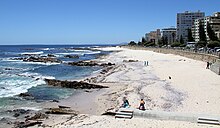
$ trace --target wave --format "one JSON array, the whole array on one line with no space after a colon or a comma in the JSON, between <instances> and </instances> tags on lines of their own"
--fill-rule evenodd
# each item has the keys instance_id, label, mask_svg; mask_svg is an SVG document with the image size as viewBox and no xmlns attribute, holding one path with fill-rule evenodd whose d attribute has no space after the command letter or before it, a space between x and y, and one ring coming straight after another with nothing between
<instances>
[{"instance_id":1,"label":"wave","mask_svg":"<svg viewBox=\"0 0 220 128\"><path fill-rule=\"evenodd\" d=\"M38 52L26 52L20 54L22 55L37 55L45 53L42 51Z\"/></svg>"},{"instance_id":2,"label":"wave","mask_svg":"<svg viewBox=\"0 0 220 128\"><path fill-rule=\"evenodd\" d=\"M100 51L92 51L94 52L84 53L85 54L90 54L88 55L93 54L100 54L102 52Z\"/></svg>"},{"instance_id":3,"label":"wave","mask_svg":"<svg viewBox=\"0 0 220 128\"><path fill-rule=\"evenodd\" d=\"M11 97L17 95L21 93L23 93L27 92L29 88L37 86L43 84L44 84L46 83L42 80L31 80L33 81L26 80L22 80L14 79L16 80L5 81L1 81L0 83L1 85L5 85L5 87L2 87L0 91L0 98L3 97Z\"/></svg>"},{"instance_id":4,"label":"wave","mask_svg":"<svg viewBox=\"0 0 220 128\"><path fill-rule=\"evenodd\" d=\"M44 76L37 73L26 72L24 73L18 74L19 76L30 77L32 78L44 80L45 79L55 79L55 77L51 76Z\"/></svg>"},{"instance_id":5,"label":"wave","mask_svg":"<svg viewBox=\"0 0 220 128\"><path fill-rule=\"evenodd\" d=\"M46 62L48 63L40 62L27 62L20 60L22 61L15 61L15 63L21 63L28 64L41 65L48 65L46 66L53 65L57 65L61 63L54 63Z\"/></svg>"},{"instance_id":6,"label":"wave","mask_svg":"<svg viewBox=\"0 0 220 128\"><path fill-rule=\"evenodd\" d=\"M41 50L47 51L51 49L49 48L41 48Z\"/></svg>"},{"instance_id":7,"label":"wave","mask_svg":"<svg viewBox=\"0 0 220 128\"><path fill-rule=\"evenodd\" d=\"M0 88L1 86L0 93L0 98L5 97L11 97L17 95L21 93L23 93L27 92L29 88L35 87L39 85L46 84L44 80L45 78L50 79L55 79L54 77L50 76L43 76L37 73L33 73L27 72L26 73L16 74L8 76L11 77L9 80L7 76L10 74L5 74L6 77L7 78L0 81ZM26 77L28 78L25 78Z\"/></svg>"}]
</instances>

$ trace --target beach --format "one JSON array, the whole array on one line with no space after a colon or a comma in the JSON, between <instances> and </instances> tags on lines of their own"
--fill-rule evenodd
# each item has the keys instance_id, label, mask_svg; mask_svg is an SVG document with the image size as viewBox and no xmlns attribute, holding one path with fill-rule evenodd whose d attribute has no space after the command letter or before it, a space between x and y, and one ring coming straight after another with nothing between
<instances>
[{"instance_id":1,"label":"beach","mask_svg":"<svg viewBox=\"0 0 220 128\"><path fill-rule=\"evenodd\" d=\"M191 114L204 114L219 115L220 111L219 107L220 103L220 76L207 69L206 68L206 62L190 59L180 56L169 54L164 54L143 50L135 50L117 47L107 47L100 50L117 51L96 61L116 63L116 65L105 74L97 74L83 80L110 87L106 89L96 90L82 94L81 100L77 102L78 104L68 101L73 101L74 97L62 101L58 104L66 105L70 105L72 109L79 111L80 114L76 116L58 116L62 119L57 120L58 117L47 119L43 122L44 126L61 127L127 127L125 128L134 127L209 127L209 125L203 125L189 122L168 120L157 120L135 117L131 119L116 119L112 116L102 116L101 114L107 111L117 111L121 105L123 97L127 98L132 108L137 108L139 105L139 101L143 98L146 104L145 105L147 110L151 110L173 112L177 112ZM149 62L146 66L144 61ZM79 102L85 100L86 101L81 103Z\"/></svg>"}]
</instances>

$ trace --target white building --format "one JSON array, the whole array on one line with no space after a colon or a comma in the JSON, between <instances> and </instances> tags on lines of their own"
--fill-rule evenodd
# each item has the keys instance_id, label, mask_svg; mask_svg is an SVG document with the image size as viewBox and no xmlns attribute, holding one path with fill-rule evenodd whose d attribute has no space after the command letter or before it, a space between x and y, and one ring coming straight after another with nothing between
<instances>
[{"instance_id":1,"label":"white building","mask_svg":"<svg viewBox=\"0 0 220 128\"><path fill-rule=\"evenodd\" d=\"M188 29L191 29L194 23L194 20L200 18L204 17L205 15L205 13L203 12L197 11L199 12L191 12L187 11L183 13L177 13L177 40L180 40L181 36L183 37L185 43L186 42L188 41Z\"/></svg>"},{"instance_id":2,"label":"white building","mask_svg":"<svg viewBox=\"0 0 220 128\"><path fill-rule=\"evenodd\" d=\"M176 38L176 28L165 28L163 29L162 30L162 35L163 37L168 39L168 44L173 44L171 43L175 42Z\"/></svg>"},{"instance_id":3,"label":"white building","mask_svg":"<svg viewBox=\"0 0 220 128\"><path fill-rule=\"evenodd\" d=\"M215 33L218 38L220 38L220 33L219 35L220 31L220 12L217 12L212 15L214 16L209 16L202 18L196 19L192 28L192 33L195 40L197 43L200 40L199 35L199 26L201 23L204 27L204 30L206 34L207 41L209 41L210 40L208 35L207 28L207 23L211 24L210 25L210 26Z\"/></svg>"}]
</instances>

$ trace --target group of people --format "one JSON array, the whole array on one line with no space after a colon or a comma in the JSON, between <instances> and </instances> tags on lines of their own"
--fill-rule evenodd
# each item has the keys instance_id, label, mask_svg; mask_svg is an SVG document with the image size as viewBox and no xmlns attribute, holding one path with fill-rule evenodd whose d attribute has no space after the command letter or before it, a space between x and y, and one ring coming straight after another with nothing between
<instances>
[{"instance_id":1,"label":"group of people","mask_svg":"<svg viewBox=\"0 0 220 128\"><path fill-rule=\"evenodd\" d=\"M123 101L122 107L125 108L129 108L130 106L130 105L127 99L124 98ZM141 99L140 102L140 104L138 108L140 110L145 110L145 103L143 99Z\"/></svg>"}]
</instances>

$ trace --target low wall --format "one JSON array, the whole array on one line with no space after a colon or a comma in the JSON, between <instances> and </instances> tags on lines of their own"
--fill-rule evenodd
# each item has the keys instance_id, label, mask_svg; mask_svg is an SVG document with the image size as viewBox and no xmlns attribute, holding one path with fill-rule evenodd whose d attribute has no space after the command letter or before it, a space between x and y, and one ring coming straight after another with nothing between
<instances>
[{"instance_id":1,"label":"low wall","mask_svg":"<svg viewBox=\"0 0 220 128\"><path fill-rule=\"evenodd\" d=\"M152 48L136 46L123 46L123 47L136 50L147 50L156 52L166 54L171 54L183 56L189 58L196 60L204 61L206 62L210 62L212 63L211 68L212 71L220 75L219 72L220 74L220 61L219 56L208 54L193 52L181 50L174 49L160 48Z\"/></svg>"}]
</instances>

